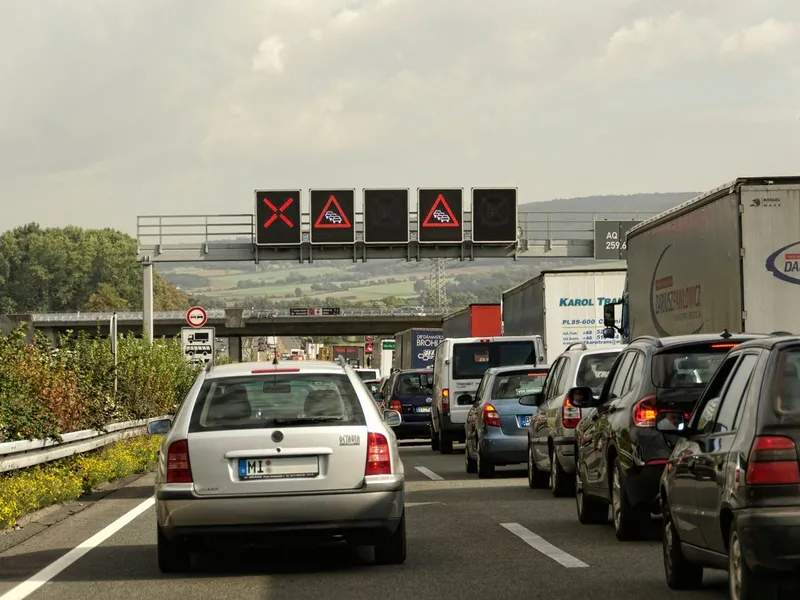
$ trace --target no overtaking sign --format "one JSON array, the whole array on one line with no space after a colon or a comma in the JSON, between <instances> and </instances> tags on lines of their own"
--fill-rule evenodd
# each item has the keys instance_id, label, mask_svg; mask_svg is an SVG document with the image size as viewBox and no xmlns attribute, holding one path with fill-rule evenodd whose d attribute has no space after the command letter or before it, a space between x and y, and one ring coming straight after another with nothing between
<instances>
[{"instance_id":1,"label":"no overtaking sign","mask_svg":"<svg viewBox=\"0 0 800 600\"><path fill-rule=\"evenodd\" d=\"M192 327L202 327L206 324L207 320L207 313L202 307L196 306L189 309L186 314L186 320L188 324Z\"/></svg>"}]
</instances>

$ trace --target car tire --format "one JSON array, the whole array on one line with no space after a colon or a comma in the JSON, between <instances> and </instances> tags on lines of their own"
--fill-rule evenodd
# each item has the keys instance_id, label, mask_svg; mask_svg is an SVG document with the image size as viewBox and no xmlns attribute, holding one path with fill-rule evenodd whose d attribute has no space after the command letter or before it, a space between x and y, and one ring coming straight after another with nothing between
<instances>
[{"instance_id":1,"label":"car tire","mask_svg":"<svg viewBox=\"0 0 800 600\"><path fill-rule=\"evenodd\" d=\"M170 574L185 573L191 570L191 550L184 542L175 540L168 540L159 526L157 529L157 558L159 570L164 574Z\"/></svg>"},{"instance_id":2,"label":"car tire","mask_svg":"<svg viewBox=\"0 0 800 600\"><path fill-rule=\"evenodd\" d=\"M438 434L431 425L431 450L435 452L439 451L439 438Z\"/></svg>"},{"instance_id":3,"label":"car tire","mask_svg":"<svg viewBox=\"0 0 800 600\"><path fill-rule=\"evenodd\" d=\"M575 490L575 477L570 476L562 467L558 459L557 453L553 450L550 457L551 464L551 468L549 476L549 485L551 492L554 497L567 497L573 495Z\"/></svg>"},{"instance_id":4,"label":"car tire","mask_svg":"<svg viewBox=\"0 0 800 600\"><path fill-rule=\"evenodd\" d=\"M527 474L528 484L531 489L541 489L547 487L549 479L549 474L538 469L534 461L533 448L532 444L528 443Z\"/></svg>"},{"instance_id":5,"label":"car tire","mask_svg":"<svg viewBox=\"0 0 800 600\"><path fill-rule=\"evenodd\" d=\"M438 434L438 442L439 452L442 454L453 454L453 440L445 438L443 433L441 430Z\"/></svg>"},{"instance_id":6,"label":"car tire","mask_svg":"<svg viewBox=\"0 0 800 600\"><path fill-rule=\"evenodd\" d=\"M645 539L650 529L651 513L649 506L635 506L630 503L625 489L622 483L622 469L619 459L616 458L613 465L611 486L612 508L612 516L616 538L621 541L633 541Z\"/></svg>"},{"instance_id":7,"label":"car tire","mask_svg":"<svg viewBox=\"0 0 800 600\"><path fill-rule=\"evenodd\" d=\"M466 442L464 456L465 454L465 467L466 473L473 474L478 472L478 467L476 459L472 458L470 455L470 444Z\"/></svg>"},{"instance_id":8,"label":"car tire","mask_svg":"<svg viewBox=\"0 0 800 600\"><path fill-rule=\"evenodd\" d=\"M495 465L486 459L484 455L478 447L477 452L477 469L478 477L482 479L492 478L495 473Z\"/></svg>"},{"instance_id":9,"label":"car tire","mask_svg":"<svg viewBox=\"0 0 800 600\"><path fill-rule=\"evenodd\" d=\"M728 571L729 581L729 596L731 600L774 600L777 591L775 580L770 578L769 574L756 572L750 569L746 563L742 549L742 541L735 520L730 531L728 547L729 561Z\"/></svg>"},{"instance_id":10,"label":"car tire","mask_svg":"<svg viewBox=\"0 0 800 600\"><path fill-rule=\"evenodd\" d=\"M405 514L403 511L397 528L392 534L384 534L374 545L375 563L383 565L399 565L405 562L407 555L407 546L405 520Z\"/></svg>"},{"instance_id":11,"label":"car tire","mask_svg":"<svg viewBox=\"0 0 800 600\"><path fill-rule=\"evenodd\" d=\"M578 464L576 459L576 490L575 494L576 504L576 510L579 522L586 525L601 525L608 523L609 506L607 502L593 497L584 493L584 487L582 479L580 475Z\"/></svg>"},{"instance_id":12,"label":"car tire","mask_svg":"<svg viewBox=\"0 0 800 600\"><path fill-rule=\"evenodd\" d=\"M665 575L668 587L675 590L688 590L701 588L704 570L702 566L689 562L682 553L681 542L675 526L671 519L668 507L665 506L662 513L663 517L663 541L662 546Z\"/></svg>"}]
</instances>

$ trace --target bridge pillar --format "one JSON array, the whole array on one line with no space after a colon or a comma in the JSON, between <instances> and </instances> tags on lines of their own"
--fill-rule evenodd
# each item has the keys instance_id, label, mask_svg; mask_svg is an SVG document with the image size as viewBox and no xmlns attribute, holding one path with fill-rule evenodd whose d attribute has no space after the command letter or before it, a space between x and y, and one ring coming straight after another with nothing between
<instances>
[{"instance_id":1,"label":"bridge pillar","mask_svg":"<svg viewBox=\"0 0 800 600\"><path fill-rule=\"evenodd\" d=\"M231 360L235 362L242 362L242 338L237 336L232 336L228 338L228 354Z\"/></svg>"},{"instance_id":2,"label":"bridge pillar","mask_svg":"<svg viewBox=\"0 0 800 600\"><path fill-rule=\"evenodd\" d=\"M152 344L154 335L153 298L153 262L147 257L142 262L143 286L143 338L150 344Z\"/></svg>"}]
</instances>

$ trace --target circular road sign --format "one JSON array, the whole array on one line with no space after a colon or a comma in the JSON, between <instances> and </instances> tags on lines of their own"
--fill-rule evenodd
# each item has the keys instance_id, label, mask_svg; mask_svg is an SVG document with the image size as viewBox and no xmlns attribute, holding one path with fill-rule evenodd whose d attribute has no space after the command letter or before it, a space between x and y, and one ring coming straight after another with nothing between
<instances>
[{"instance_id":1,"label":"circular road sign","mask_svg":"<svg viewBox=\"0 0 800 600\"><path fill-rule=\"evenodd\" d=\"M196 306L189 309L186 314L186 320L189 325L193 327L202 327L206 324L207 320L207 313L202 307Z\"/></svg>"},{"instance_id":2,"label":"circular road sign","mask_svg":"<svg viewBox=\"0 0 800 600\"><path fill-rule=\"evenodd\" d=\"M367 354L371 354L373 351L373 344L371 343L367 343L365 346L365 353Z\"/></svg>"}]
</instances>

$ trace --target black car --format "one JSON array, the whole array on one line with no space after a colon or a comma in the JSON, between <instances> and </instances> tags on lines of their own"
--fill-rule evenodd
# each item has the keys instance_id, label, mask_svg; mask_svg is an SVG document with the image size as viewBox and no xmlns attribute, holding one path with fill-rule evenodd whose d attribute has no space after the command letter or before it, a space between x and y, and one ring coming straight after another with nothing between
<instances>
[{"instance_id":1,"label":"black car","mask_svg":"<svg viewBox=\"0 0 800 600\"><path fill-rule=\"evenodd\" d=\"M800 382L800 336L757 339L741 344L728 354L706 388L690 420L684 420L683 415L667 412L659 415L656 428L676 445L662 475L660 493L664 532L663 540L665 574L669 586L675 590L701 586L704 567L729 570L730 597L739 600L772 598L779 584L788 579L800 584Z\"/></svg>"},{"instance_id":2,"label":"black car","mask_svg":"<svg viewBox=\"0 0 800 600\"><path fill-rule=\"evenodd\" d=\"M419 438L430 439L431 408L433 400L433 371L424 369L414 369L397 371L391 377L386 387L383 399L383 404L386 409L393 410L400 412L403 418L402 424L393 428L398 439L415 439Z\"/></svg>"},{"instance_id":3,"label":"black car","mask_svg":"<svg viewBox=\"0 0 800 600\"><path fill-rule=\"evenodd\" d=\"M580 523L607 523L610 504L616 535L619 540L642 539L650 532L651 515L661 513L658 501L660 477L672 450L664 435L654 427L660 410L681 411L688 418L708 382L730 349L741 343L764 335L731 334L726 331L721 334L699 334L659 338L648 336L635 338L620 354L611 369L600 396L594 399L590 388L573 388L568 394L574 407L596 407L596 412L580 422L575 432L576 450L576 507Z\"/></svg>"}]
</instances>

